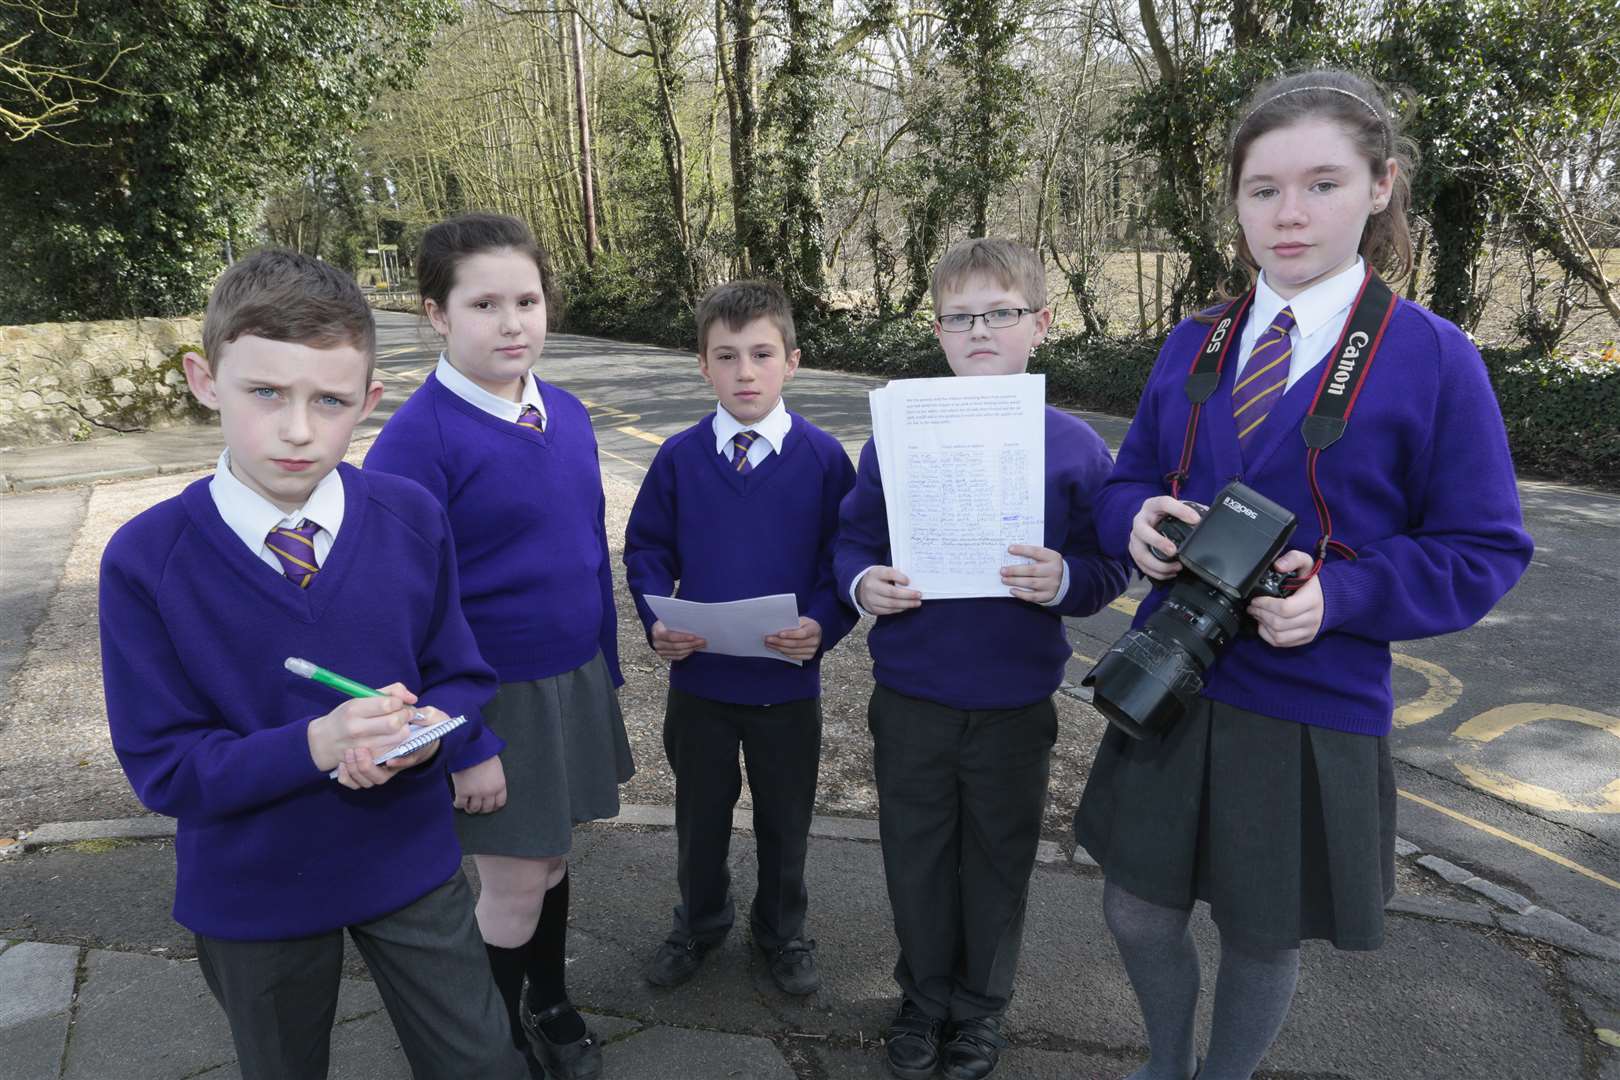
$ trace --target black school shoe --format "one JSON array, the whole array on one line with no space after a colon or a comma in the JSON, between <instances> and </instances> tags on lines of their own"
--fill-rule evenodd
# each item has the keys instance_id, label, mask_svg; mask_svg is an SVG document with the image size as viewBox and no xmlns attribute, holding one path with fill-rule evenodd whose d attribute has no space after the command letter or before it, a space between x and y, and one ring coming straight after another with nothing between
<instances>
[{"instance_id":1,"label":"black school shoe","mask_svg":"<svg viewBox=\"0 0 1620 1080\"><path fill-rule=\"evenodd\" d=\"M943 1022L929 1016L909 999L905 999L889 1028L886 1040L886 1055L889 1071L900 1080L926 1080L933 1075L940 1061L940 1044Z\"/></svg>"},{"instance_id":2,"label":"black school shoe","mask_svg":"<svg viewBox=\"0 0 1620 1080\"><path fill-rule=\"evenodd\" d=\"M820 989L821 981L816 960L816 944L814 940L795 938L776 948L758 946L768 961L771 977L780 990L790 995L803 996L811 994Z\"/></svg>"},{"instance_id":3,"label":"black school shoe","mask_svg":"<svg viewBox=\"0 0 1620 1080\"><path fill-rule=\"evenodd\" d=\"M554 1043L547 1037L542 1024L574 1008L569 1002L563 1001L546 1009L537 1015L530 1010L526 995L520 1000L520 1021L533 1051L551 1080L597 1080L603 1071L601 1047L594 1033L587 1028L584 1036L569 1043Z\"/></svg>"},{"instance_id":4,"label":"black school shoe","mask_svg":"<svg viewBox=\"0 0 1620 1080\"><path fill-rule=\"evenodd\" d=\"M943 1048L944 1065L941 1074L948 1080L982 1080L994 1070L998 1062L1000 1051L1009 1044L1000 1032L1000 1017L988 1016L957 1021L952 1025L950 1036Z\"/></svg>"},{"instance_id":5,"label":"black school shoe","mask_svg":"<svg viewBox=\"0 0 1620 1080\"><path fill-rule=\"evenodd\" d=\"M699 970L707 953L714 947L693 938L684 943L668 940L662 943L644 970L644 976L651 985L663 988L673 988L690 980Z\"/></svg>"}]
</instances>

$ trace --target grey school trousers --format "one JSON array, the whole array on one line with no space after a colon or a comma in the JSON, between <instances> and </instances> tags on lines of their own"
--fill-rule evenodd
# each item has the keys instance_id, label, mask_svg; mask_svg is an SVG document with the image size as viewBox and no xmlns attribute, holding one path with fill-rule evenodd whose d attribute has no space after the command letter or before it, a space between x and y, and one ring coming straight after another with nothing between
<instances>
[{"instance_id":1,"label":"grey school trousers","mask_svg":"<svg viewBox=\"0 0 1620 1080\"><path fill-rule=\"evenodd\" d=\"M900 952L894 975L904 995L935 1019L956 1020L1003 1014L1010 1000L1021 944L1029 881L1040 837L1057 723L1051 698L1017 709L966 711L903 695L878 685L869 704L884 867Z\"/></svg>"},{"instance_id":2,"label":"grey school trousers","mask_svg":"<svg viewBox=\"0 0 1620 1080\"><path fill-rule=\"evenodd\" d=\"M373 976L416 1080L528 1080L528 1069L513 1045L508 1017L494 986L487 957L474 918L474 903L468 881L460 870L446 883L403 909L348 929ZM328 1073L330 1035L336 1012L343 952L342 930L306 938L274 941L233 941L196 935L200 966L207 984L227 1014L243 1080L324 1080Z\"/></svg>"}]
</instances>

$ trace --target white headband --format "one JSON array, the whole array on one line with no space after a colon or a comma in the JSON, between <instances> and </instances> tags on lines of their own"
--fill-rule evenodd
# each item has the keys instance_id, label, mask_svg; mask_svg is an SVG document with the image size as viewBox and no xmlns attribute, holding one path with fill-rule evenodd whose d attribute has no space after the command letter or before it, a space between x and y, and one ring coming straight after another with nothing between
<instances>
[{"instance_id":1,"label":"white headband","mask_svg":"<svg viewBox=\"0 0 1620 1080\"><path fill-rule=\"evenodd\" d=\"M1321 91L1336 93L1352 98L1368 109L1376 119L1383 123L1385 119L1378 109L1367 100L1354 92L1337 87L1322 85L1312 85L1293 88L1274 95L1255 107L1237 127L1240 131L1255 114L1271 103L1283 97L1299 93Z\"/></svg>"}]
</instances>

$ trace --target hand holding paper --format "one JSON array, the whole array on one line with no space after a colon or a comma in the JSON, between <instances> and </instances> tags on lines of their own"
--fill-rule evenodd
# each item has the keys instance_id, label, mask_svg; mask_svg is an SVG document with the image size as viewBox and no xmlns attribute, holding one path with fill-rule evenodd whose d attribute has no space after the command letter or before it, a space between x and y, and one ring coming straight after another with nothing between
<instances>
[{"instance_id":1,"label":"hand holding paper","mask_svg":"<svg viewBox=\"0 0 1620 1080\"><path fill-rule=\"evenodd\" d=\"M821 643L822 631L818 622L806 616L800 616L797 628L767 635L764 639L766 646L782 654L788 659L800 663L814 659Z\"/></svg>"},{"instance_id":2,"label":"hand holding paper","mask_svg":"<svg viewBox=\"0 0 1620 1080\"><path fill-rule=\"evenodd\" d=\"M857 598L861 609L875 616L894 614L920 606L923 598L919 591L909 588L909 579L904 573L893 567L878 566L869 569L861 579L857 592Z\"/></svg>"},{"instance_id":3,"label":"hand holding paper","mask_svg":"<svg viewBox=\"0 0 1620 1080\"><path fill-rule=\"evenodd\" d=\"M1001 576L1016 598L1039 604L1048 604L1055 598L1062 582L1063 566L1061 553L1049 548L1029 545L1016 544L1009 547L1009 553L1032 561L1002 567Z\"/></svg>"},{"instance_id":4,"label":"hand holding paper","mask_svg":"<svg viewBox=\"0 0 1620 1080\"><path fill-rule=\"evenodd\" d=\"M708 648L705 639L696 634L672 630L667 627L663 621L659 620L654 623L650 631L650 636L654 650L661 658L672 663L684 660L694 652Z\"/></svg>"},{"instance_id":5,"label":"hand holding paper","mask_svg":"<svg viewBox=\"0 0 1620 1080\"><path fill-rule=\"evenodd\" d=\"M1044 375L1021 374L896 380L869 393L874 441L883 483L892 561L909 579L907 585L929 599L1012 596L1001 569L1020 560L1008 546L1038 547L1044 538L1045 482Z\"/></svg>"},{"instance_id":6,"label":"hand holding paper","mask_svg":"<svg viewBox=\"0 0 1620 1080\"><path fill-rule=\"evenodd\" d=\"M672 633L693 636L703 643L685 652L703 651L735 656L768 658L798 665L803 662L775 650L767 644L767 638L788 633L794 635L781 640L802 652L801 624L795 595L790 593L719 603L702 603L673 598L648 595L644 598L668 636ZM820 630L817 626L815 639L819 645Z\"/></svg>"}]
</instances>

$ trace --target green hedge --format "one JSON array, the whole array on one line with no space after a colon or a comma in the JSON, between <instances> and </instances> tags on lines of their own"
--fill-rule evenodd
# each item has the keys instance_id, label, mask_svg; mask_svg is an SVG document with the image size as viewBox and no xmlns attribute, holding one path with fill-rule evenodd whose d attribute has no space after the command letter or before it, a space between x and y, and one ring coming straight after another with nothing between
<instances>
[{"instance_id":1,"label":"green hedge","mask_svg":"<svg viewBox=\"0 0 1620 1080\"><path fill-rule=\"evenodd\" d=\"M1548 356L1530 347L1510 348L1488 347L1482 351L1504 418L1517 469L1522 473L1620 488L1620 363L1612 347L1603 355L1579 357Z\"/></svg>"},{"instance_id":2,"label":"green hedge","mask_svg":"<svg viewBox=\"0 0 1620 1080\"><path fill-rule=\"evenodd\" d=\"M1530 347L1489 347L1481 350L1504 415L1519 474L1580 482L1620 489L1620 363L1613 348L1598 357L1547 356ZM801 319L797 327L804 365L895 378L943 375L949 372L925 317L874 318L856 314L834 313ZM1029 370L1046 374L1049 398L1053 403L1131 417L1160 345L1160 339L1123 339L1083 335L1057 335L1037 349ZM561 330L695 350L695 329L690 310L678 303L646 304L648 292L624 276L609 274L588 282L570 282L569 309Z\"/></svg>"}]
</instances>

